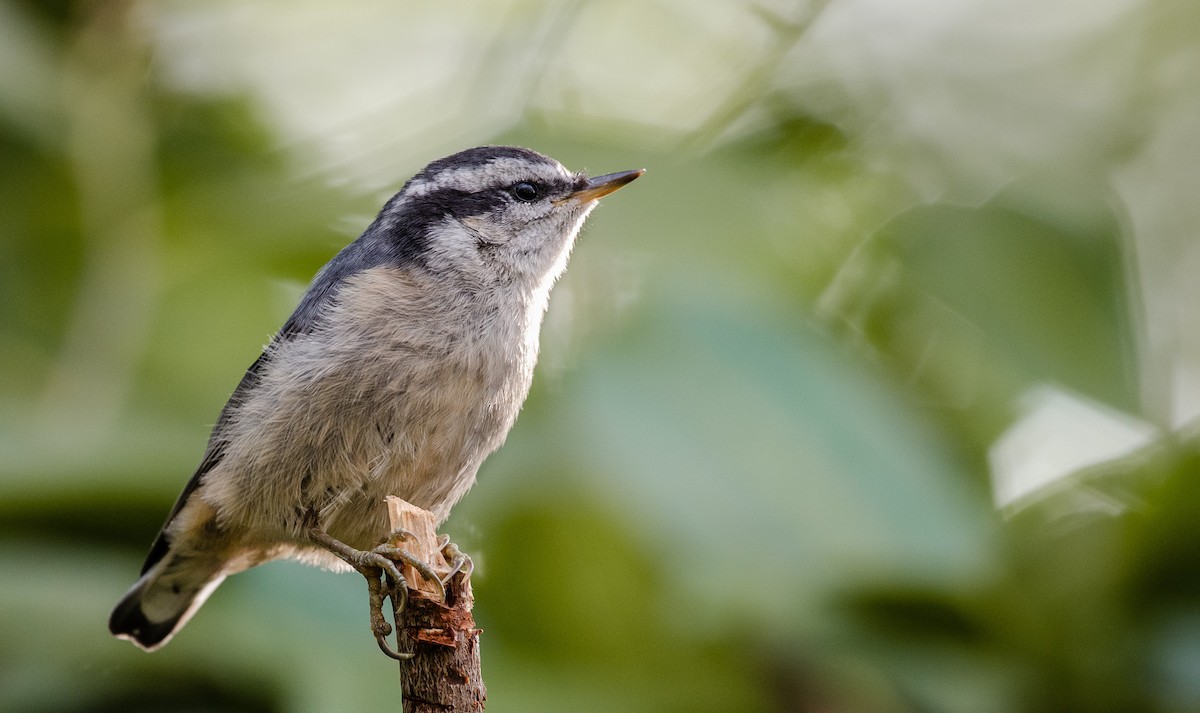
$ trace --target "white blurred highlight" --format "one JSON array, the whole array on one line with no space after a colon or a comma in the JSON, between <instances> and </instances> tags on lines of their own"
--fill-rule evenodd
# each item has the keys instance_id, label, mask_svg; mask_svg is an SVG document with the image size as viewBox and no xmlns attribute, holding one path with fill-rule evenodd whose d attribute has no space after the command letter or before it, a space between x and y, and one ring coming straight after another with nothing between
<instances>
[{"instance_id":1,"label":"white blurred highlight","mask_svg":"<svg viewBox=\"0 0 1200 713\"><path fill-rule=\"evenodd\" d=\"M1021 399L1021 416L989 449L994 501L997 507L1006 508L1034 502L1037 497L1083 469L1123 457L1151 444L1160 434L1157 428L1130 415L1055 386L1039 385L1026 392Z\"/></svg>"}]
</instances>

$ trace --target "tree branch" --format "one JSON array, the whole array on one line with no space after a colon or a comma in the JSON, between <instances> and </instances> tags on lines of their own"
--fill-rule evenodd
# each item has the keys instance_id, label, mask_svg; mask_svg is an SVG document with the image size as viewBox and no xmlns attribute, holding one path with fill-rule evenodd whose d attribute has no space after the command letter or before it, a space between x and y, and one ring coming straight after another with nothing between
<instances>
[{"instance_id":1,"label":"tree branch","mask_svg":"<svg viewBox=\"0 0 1200 713\"><path fill-rule=\"evenodd\" d=\"M395 612L395 598L392 605L397 627L397 651L415 653L412 659L399 662L404 713L476 713L483 710L487 692L482 680L479 650L480 630L476 628L471 611L474 601L469 579L469 568L459 571L446 585L446 597L444 602L439 598L438 586L427 579L413 567L406 565L401 569L409 585L408 601L404 611ZM394 496L387 499L392 529L404 529L414 536L404 542L415 558L428 564L442 577L452 569L443 554L444 543L435 534L435 521L432 514Z\"/></svg>"}]
</instances>

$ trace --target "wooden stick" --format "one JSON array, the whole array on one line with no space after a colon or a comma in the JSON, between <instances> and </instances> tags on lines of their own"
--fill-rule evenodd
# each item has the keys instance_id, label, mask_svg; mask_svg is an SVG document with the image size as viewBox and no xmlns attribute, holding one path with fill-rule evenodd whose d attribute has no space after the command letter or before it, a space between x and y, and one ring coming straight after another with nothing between
<instances>
[{"instance_id":1,"label":"wooden stick","mask_svg":"<svg viewBox=\"0 0 1200 713\"><path fill-rule=\"evenodd\" d=\"M409 584L408 604L403 611L395 614L397 627L397 651L415 653L412 659L400 662L400 671L404 713L476 713L483 710L486 693L481 674L478 630L472 617L473 595L468 577L460 572L446 584L446 602L440 601L436 585L424 578L416 569L406 565L401 570ZM387 497L387 504L392 528L405 530L415 535L401 544L417 558L427 563L443 577L451 568L443 556L435 533L436 523L432 514L396 497Z\"/></svg>"}]
</instances>

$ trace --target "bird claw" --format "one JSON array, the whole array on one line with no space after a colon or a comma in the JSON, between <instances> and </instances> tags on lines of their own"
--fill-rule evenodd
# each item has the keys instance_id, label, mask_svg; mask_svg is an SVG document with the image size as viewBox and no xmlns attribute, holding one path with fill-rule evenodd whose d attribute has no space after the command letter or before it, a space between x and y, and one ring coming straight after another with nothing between
<instances>
[{"instance_id":1,"label":"bird claw","mask_svg":"<svg viewBox=\"0 0 1200 713\"><path fill-rule=\"evenodd\" d=\"M450 541L449 535L441 535L438 544L440 551L450 567L450 572L440 580L444 590L452 579L462 571L464 580L468 580L473 572L473 562L470 557L461 551L458 546Z\"/></svg>"},{"instance_id":2,"label":"bird claw","mask_svg":"<svg viewBox=\"0 0 1200 713\"><path fill-rule=\"evenodd\" d=\"M404 653L402 652L397 652L392 649L387 641L386 635L382 635L376 634L376 640L380 649L384 654L393 659L399 661L406 661L415 657L415 653L411 652Z\"/></svg>"}]
</instances>

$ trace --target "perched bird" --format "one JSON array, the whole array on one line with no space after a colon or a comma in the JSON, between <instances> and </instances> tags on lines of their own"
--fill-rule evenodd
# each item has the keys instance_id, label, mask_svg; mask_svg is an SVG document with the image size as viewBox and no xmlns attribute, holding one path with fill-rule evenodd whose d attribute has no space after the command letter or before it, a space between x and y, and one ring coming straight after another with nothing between
<instances>
[{"instance_id":1,"label":"perched bird","mask_svg":"<svg viewBox=\"0 0 1200 713\"><path fill-rule=\"evenodd\" d=\"M390 533L384 497L393 494L434 513L440 523L471 486L484 459L502 444L529 390L539 346L539 332L552 285L565 268L576 234L598 199L640 177L642 169L588 178L533 150L488 145L470 149L430 163L389 200L369 227L319 271L291 316L244 375L215 424L201 462L172 509L145 562L140 578L112 611L110 632L149 651L166 644L226 576L274 559L291 558L335 569L349 568L328 542L365 552Z\"/></svg>"}]
</instances>

